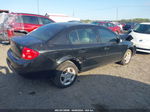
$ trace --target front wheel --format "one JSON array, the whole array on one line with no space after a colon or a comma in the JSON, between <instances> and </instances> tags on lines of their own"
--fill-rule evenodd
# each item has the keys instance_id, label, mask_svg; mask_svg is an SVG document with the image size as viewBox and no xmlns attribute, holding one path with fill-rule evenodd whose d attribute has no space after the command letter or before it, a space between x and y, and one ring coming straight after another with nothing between
<instances>
[{"instance_id":1,"label":"front wheel","mask_svg":"<svg viewBox=\"0 0 150 112\"><path fill-rule=\"evenodd\" d=\"M121 59L120 64L124 65L128 64L131 60L132 56L132 52L129 48L125 53L122 60Z\"/></svg>"},{"instance_id":2,"label":"front wheel","mask_svg":"<svg viewBox=\"0 0 150 112\"><path fill-rule=\"evenodd\" d=\"M74 63L70 61L67 61L61 64L61 65L57 67L55 76L54 76L52 81L53 81L56 86L60 88L64 88L68 87L73 84L76 78L78 73L78 69Z\"/></svg>"}]
</instances>

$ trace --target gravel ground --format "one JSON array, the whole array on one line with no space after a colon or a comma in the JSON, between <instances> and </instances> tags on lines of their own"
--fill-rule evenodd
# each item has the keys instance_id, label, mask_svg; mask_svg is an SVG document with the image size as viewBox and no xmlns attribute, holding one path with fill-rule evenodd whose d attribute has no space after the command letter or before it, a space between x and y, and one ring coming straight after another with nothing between
<instances>
[{"instance_id":1,"label":"gravel ground","mask_svg":"<svg viewBox=\"0 0 150 112\"><path fill-rule=\"evenodd\" d=\"M135 55L129 65L123 66L116 64L111 64L93 69L86 72L81 73L74 85L68 88L64 89L59 89L54 86L49 79L27 79L20 76L14 73L8 69L5 59L6 59L6 52L10 45L0 45L0 108L14 109L34 109L69 108L78 108L76 109L85 108L87 109L92 108L98 110L105 110L105 112L110 109L150 109L150 65L149 67L150 61L150 54L139 53Z\"/></svg>"}]
</instances>

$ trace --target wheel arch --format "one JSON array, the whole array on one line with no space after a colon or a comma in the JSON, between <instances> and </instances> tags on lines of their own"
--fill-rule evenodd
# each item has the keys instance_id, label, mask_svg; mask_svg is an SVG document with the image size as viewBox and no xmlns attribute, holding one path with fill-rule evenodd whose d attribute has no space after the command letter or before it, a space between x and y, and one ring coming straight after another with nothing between
<instances>
[{"instance_id":1,"label":"wheel arch","mask_svg":"<svg viewBox=\"0 0 150 112\"><path fill-rule=\"evenodd\" d=\"M132 55L135 55L136 53L136 47L134 46L131 47L130 45L128 48L129 49L132 51Z\"/></svg>"},{"instance_id":2,"label":"wheel arch","mask_svg":"<svg viewBox=\"0 0 150 112\"><path fill-rule=\"evenodd\" d=\"M77 58L70 56L66 56L64 57L63 57L57 60L57 66L58 66L66 61L70 61L74 63L77 67L80 72L81 68L81 64L82 62Z\"/></svg>"}]
</instances>

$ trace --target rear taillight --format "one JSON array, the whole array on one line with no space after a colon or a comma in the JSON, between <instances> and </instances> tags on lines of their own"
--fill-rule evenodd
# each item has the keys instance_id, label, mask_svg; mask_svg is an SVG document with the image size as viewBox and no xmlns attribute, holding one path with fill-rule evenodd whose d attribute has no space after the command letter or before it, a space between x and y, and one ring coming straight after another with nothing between
<instances>
[{"instance_id":1,"label":"rear taillight","mask_svg":"<svg viewBox=\"0 0 150 112\"><path fill-rule=\"evenodd\" d=\"M39 56L39 52L36 51L32 49L25 47L24 47L22 51L22 58L26 60L30 60L34 59Z\"/></svg>"}]
</instances>

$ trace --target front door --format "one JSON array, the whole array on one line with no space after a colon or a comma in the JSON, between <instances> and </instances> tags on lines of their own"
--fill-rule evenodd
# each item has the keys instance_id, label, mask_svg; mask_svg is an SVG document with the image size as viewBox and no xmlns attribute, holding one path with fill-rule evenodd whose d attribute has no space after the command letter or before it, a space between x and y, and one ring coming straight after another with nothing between
<instances>
[{"instance_id":1,"label":"front door","mask_svg":"<svg viewBox=\"0 0 150 112\"><path fill-rule=\"evenodd\" d=\"M123 53L126 51L124 51L126 48L126 46L122 44L119 42L118 43L117 35L113 32L105 28L100 28L98 29L99 31L101 43L105 45L105 48L104 48L106 51L106 62L111 63L109 62L114 62L120 60L123 55Z\"/></svg>"}]
</instances>

